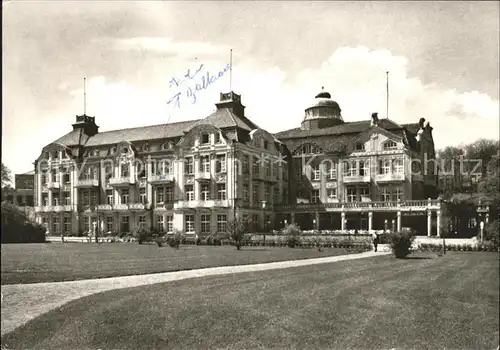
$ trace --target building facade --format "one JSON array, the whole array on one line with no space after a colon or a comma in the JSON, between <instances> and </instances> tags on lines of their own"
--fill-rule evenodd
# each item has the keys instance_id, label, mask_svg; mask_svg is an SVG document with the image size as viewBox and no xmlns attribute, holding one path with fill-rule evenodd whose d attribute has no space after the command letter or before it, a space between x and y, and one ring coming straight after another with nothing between
<instances>
[{"instance_id":1,"label":"building facade","mask_svg":"<svg viewBox=\"0 0 500 350\"><path fill-rule=\"evenodd\" d=\"M325 92L320 93L306 110L302 127L272 134L260 128L247 118L239 95L231 92L221 95L215 112L204 119L99 133L94 117L77 116L72 131L45 147L35 163L35 194L37 220L46 225L51 233L78 234L96 229L104 233L129 233L141 226L154 227L163 233L178 229L190 234L206 235L227 230L227 225L234 217L253 223L249 230L264 231L280 228L290 222L297 222L303 229L380 229L392 224L394 229L409 225L430 233L439 234L440 203L435 198L437 181L433 168L422 172L423 162L434 159L432 128L423 118L416 124L400 125L388 119L379 119L375 113L367 122L343 122L339 105Z\"/></svg>"},{"instance_id":2,"label":"building facade","mask_svg":"<svg viewBox=\"0 0 500 350\"><path fill-rule=\"evenodd\" d=\"M18 206L29 207L34 207L34 188L35 172L31 171L26 173L20 174L14 174L14 180L15 188L10 187L6 186L6 187L2 189L2 201L7 201L14 204Z\"/></svg>"}]
</instances>

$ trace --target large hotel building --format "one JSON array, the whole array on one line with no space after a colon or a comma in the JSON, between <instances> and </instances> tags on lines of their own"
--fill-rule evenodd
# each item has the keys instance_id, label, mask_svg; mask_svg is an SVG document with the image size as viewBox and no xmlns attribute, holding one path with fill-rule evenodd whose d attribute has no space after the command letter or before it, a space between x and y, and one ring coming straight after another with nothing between
<instances>
[{"instance_id":1,"label":"large hotel building","mask_svg":"<svg viewBox=\"0 0 500 350\"><path fill-rule=\"evenodd\" d=\"M190 234L203 235L226 231L227 223L236 217L252 222L251 231L262 232L281 228L287 223L296 222L304 230L368 230L414 228L421 234L439 235L440 203L437 199L437 178L433 164L435 152L431 125L422 118L413 124L400 124L374 114L366 121L347 122L343 120L340 107L327 92L321 91L305 111L304 119L299 127L274 134L260 128L247 118L240 96L232 92L221 94L214 113L200 120L100 132L94 117L77 115L72 131L44 147L35 164L35 207L37 220L47 226L51 234L77 234L96 229L105 234L131 232L143 225L166 233L178 229Z\"/></svg>"}]
</instances>

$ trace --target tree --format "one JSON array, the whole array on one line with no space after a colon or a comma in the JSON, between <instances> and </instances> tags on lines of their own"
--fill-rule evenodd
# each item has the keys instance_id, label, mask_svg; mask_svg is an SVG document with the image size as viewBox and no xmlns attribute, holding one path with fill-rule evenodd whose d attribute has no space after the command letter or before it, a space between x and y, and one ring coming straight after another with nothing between
<instances>
[{"instance_id":1,"label":"tree","mask_svg":"<svg viewBox=\"0 0 500 350\"><path fill-rule=\"evenodd\" d=\"M480 159L481 163L480 168L475 171L479 172L483 175L487 174L486 173L488 164L492 158L492 157L496 155L499 149L499 140L481 139L465 146L465 153L470 167L469 171L475 170L471 168L476 166L474 160L479 161Z\"/></svg>"},{"instance_id":2,"label":"tree","mask_svg":"<svg viewBox=\"0 0 500 350\"><path fill-rule=\"evenodd\" d=\"M229 236L229 238L233 241L235 245L237 250L240 250L243 242L245 238L245 234L247 230L248 224L248 222L237 218L227 222L227 232Z\"/></svg>"},{"instance_id":3,"label":"tree","mask_svg":"<svg viewBox=\"0 0 500 350\"><path fill-rule=\"evenodd\" d=\"M499 200L499 178L498 178L500 171L500 150L498 153L491 158L487 165L486 170L486 174L481 179L479 186L479 190L482 194L483 200L487 202L490 202L493 206L498 208Z\"/></svg>"},{"instance_id":4,"label":"tree","mask_svg":"<svg viewBox=\"0 0 500 350\"><path fill-rule=\"evenodd\" d=\"M2 184L2 188L12 181L12 175L10 170L7 166L2 163L1 166L1 173L2 181L1 179Z\"/></svg>"}]
</instances>

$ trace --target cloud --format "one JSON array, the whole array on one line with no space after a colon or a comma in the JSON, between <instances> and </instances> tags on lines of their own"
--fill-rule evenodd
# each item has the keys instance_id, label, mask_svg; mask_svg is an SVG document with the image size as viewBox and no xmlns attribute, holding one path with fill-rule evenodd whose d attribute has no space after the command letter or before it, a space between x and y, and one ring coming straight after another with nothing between
<instances>
[{"instance_id":1,"label":"cloud","mask_svg":"<svg viewBox=\"0 0 500 350\"><path fill-rule=\"evenodd\" d=\"M372 112L378 112L383 117L386 113L386 71L389 71L389 118L398 123L416 123L423 116L434 128L436 148L470 142L480 137L497 138L499 127L499 101L486 94L476 91L462 93L433 84L424 84L419 78L408 75L408 59L385 50L370 50L365 47L342 47L334 51L332 55L319 66L304 70L293 76L278 67L261 68L257 62L247 59L233 66L232 88L235 92L240 93L248 116L259 126L273 132L300 126L305 110L323 86L341 106L344 121L367 120ZM196 104L191 104L185 100L180 109L173 109L165 103L177 91L167 88L167 76L180 76L189 68L193 71L200 63L193 64L186 60L182 70L170 71L161 84L157 82L149 86L137 86L125 81L110 82L104 77L94 77L88 80L89 89L92 93L87 110L96 117L103 130L185 120L202 118L209 115L214 109L220 93L229 90L229 73L207 89L198 93ZM165 39L165 47L190 48L206 52L213 52L217 48L189 43L174 43ZM213 73L225 67L226 61L214 59L205 63L206 69ZM82 89L71 92L76 106L81 106ZM160 41L139 40L140 44L161 49ZM132 48L134 40L126 40L127 44Z\"/></svg>"}]
</instances>

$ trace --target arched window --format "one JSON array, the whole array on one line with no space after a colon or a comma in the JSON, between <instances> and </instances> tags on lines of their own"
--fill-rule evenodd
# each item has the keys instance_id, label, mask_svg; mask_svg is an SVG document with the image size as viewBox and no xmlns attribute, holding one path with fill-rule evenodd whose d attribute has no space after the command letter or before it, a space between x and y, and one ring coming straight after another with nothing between
<instances>
[{"instance_id":1,"label":"arched window","mask_svg":"<svg viewBox=\"0 0 500 350\"><path fill-rule=\"evenodd\" d=\"M383 146L384 150L392 150L397 148L397 144L394 141L390 140L386 142L385 142Z\"/></svg>"}]
</instances>

